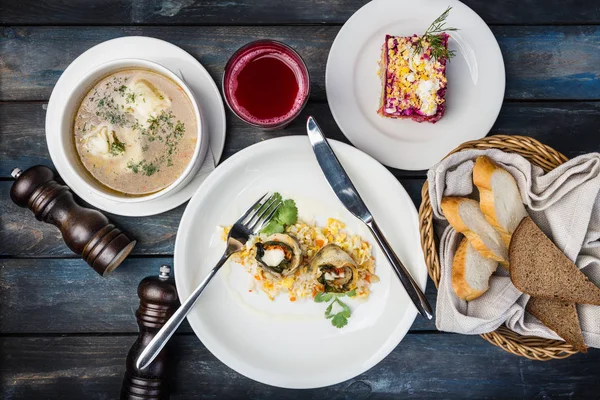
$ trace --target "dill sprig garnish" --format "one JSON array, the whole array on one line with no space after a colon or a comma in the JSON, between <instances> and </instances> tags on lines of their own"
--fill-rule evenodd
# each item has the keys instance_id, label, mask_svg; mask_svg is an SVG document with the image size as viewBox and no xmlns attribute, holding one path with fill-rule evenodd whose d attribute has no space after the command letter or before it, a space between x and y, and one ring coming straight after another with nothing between
<instances>
[{"instance_id":1,"label":"dill sprig garnish","mask_svg":"<svg viewBox=\"0 0 600 400\"><path fill-rule=\"evenodd\" d=\"M125 143L120 141L116 135L115 131L112 131L112 135L113 139L112 143L110 145L110 153L114 156L116 156L121 154L126 151L126 147Z\"/></svg>"},{"instance_id":2,"label":"dill sprig garnish","mask_svg":"<svg viewBox=\"0 0 600 400\"><path fill-rule=\"evenodd\" d=\"M448 50L447 45L446 47L440 34L447 31L457 31L458 28L446 27L446 20L452 7L448 7L439 17L435 19L425 32L420 38L416 44L416 50L418 54L424 50L424 43L427 41L431 50L431 55L435 60L442 59L449 59L455 56L455 52L452 50Z\"/></svg>"}]
</instances>

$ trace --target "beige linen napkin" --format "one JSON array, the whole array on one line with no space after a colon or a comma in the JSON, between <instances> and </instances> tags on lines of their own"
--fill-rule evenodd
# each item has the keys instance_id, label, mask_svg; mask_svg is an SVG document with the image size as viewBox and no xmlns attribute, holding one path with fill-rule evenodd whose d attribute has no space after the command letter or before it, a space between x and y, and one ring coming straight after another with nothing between
<instances>
[{"instance_id":1,"label":"beige linen napkin","mask_svg":"<svg viewBox=\"0 0 600 400\"><path fill-rule=\"evenodd\" d=\"M467 334L479 334L492 331L504 323L512 330L521 334L554 339L560 339L557 335L525 311L529 296L518 291L512 284L507 272L500 266L490 281L490 289L478 299L468 302L458 299L451 286L451 270L454 253L461 237L448 224L441 211L440 203L443 196L467 196L478 193L472 182L472 172L474 161L478 156L486 155L503 167L515 177L525 205L531 217L537 224L554 242L596 285L600 286L600 154L594 153L580 156L571 160L548 173L530 163L521 156L494 150L466 150L452 155L428 170L429 191L437 233L441 234L440 250L441 276L437 300L436 325L439 330ZM600 306L577 305L585 342L589 347L600 347Z\"/></svg>"}]
</instances>

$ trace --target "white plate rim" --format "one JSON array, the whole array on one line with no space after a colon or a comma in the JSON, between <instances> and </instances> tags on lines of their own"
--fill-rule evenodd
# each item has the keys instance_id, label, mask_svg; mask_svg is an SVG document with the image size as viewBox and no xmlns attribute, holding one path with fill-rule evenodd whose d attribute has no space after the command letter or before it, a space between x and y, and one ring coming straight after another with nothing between
<instances>
[{"instance_id":1,"label":"white plate rim","mask_svg":"<svg viewBox=\"0 0 600 400\"><path fill-rule=\"evenodd\" d=\"M352 124L345 122L344 111L336 107L335 99L330 101L330 93L335 92L332 82L336 81L334 62L337 49L347 33L359 24L368 28L368 24L361 20L363 14L375 10L387 2L389 7L394 7L392 14L397 11L408 12L417 5L410 0L372 0L359 9L347 20L338 33L330 49L327 61L325 83L330 111L340 129L353 145L372 156L380 162L390 167L407 170L424 170L431 167L462 142L479 139L486 136L494 125L502 107L506 85L505 69L502 53L497 41L490 29L480 16L465 4L457 0L425 0L419 5L433 6L438 5L441 11L449 6L468 14L470 19L481 25L481 34L488 37L489 48L497 59L498 76L495 77L499 86L492 105L495 111L488 113L490 117L487 124L476 134L460 137L442 150L436 150L441 156L434 158L428 154L428 149L410 142L398 140L393 152L387 150L392 141L387 141L387 136L382 133L379 139L386 139L386 144L377 146L377 140L369 140L364 137L364 131L377 130L377 128L368 122L360 124L360 130L352 127L357 125L355 119ZM419 157L411 157L411 154L419 154Z\"/></svg>"},{"instance_id":2,"label":"white plate rim","mask_svg":"<svg viewBox=\"0 0 600 400\"><path fill-rule=\"evenodd\" d=\"M197 188L205 178L202 172L198 173L186 186L171 194L150 201L137 203L122 203L103 198L78 185L72 177L72 173L67 165L57 154L53 138L58 134L58 108L65 102L60 97L62 93L68 92L77 79L74 75L74 71L79 70L77 76L81 77L86 72L103 63L124 58L113 54L110 49L128 42L139 45L140 50L149 45L156 50L161 48L176 54L178 59L185 59L198 71L190 77L180 77L191 87L194 81L202 81L202 85L211 89L202 95L206 98L210 98L213 107L218 109L218 115L206 112L203 102L195 92L196 100L200 106L204 124L209 136L209 149L212 153L216 165L220 159L224 150L226 135L226 116L223 101L218 87L208 72L198 60L181 48L169 42L156 38L145 36L124 36L107 40L95 45L79 55L65 69L54 86L47 106L45 122L46 140L50 156L54 166L65 183L82 199L93 206L113 214L134 217L155 215L171 210L189 200ZM127 56L131 58L139 58L151 61L171 70L177 75L181 75L181 71L176 71L165 65L161 57L162 51L148 52L144 50L145 55L138 54ZM95 63L90 63L87 59L92 54L97 56Z\"/></svg>"},{"instance_id":3,"label":"white plate rim","mask_svg":"<svg viewBox=\"0 0 600 400\"><path fill-rule=\"evenodd\" d=\"M294 389L304 389L315 388L333 385L355 377L365 372L376 365L394 350L405 336L412 325L418 313L415 305L409 304L405 314L398 324L393 334L393 339L389 339L384 350L380 350L377 357L371 357L366 367L355 369L339 374L334 379L325 379L319 382L309 382L303 381L282 383L271 379L260 370L252 368L248 364L240 366L236 363L235 359L225 354L215 352L215 348L201 339L201 328L193 319L187 318L193 331L206 348L217 358L226 365L237 372L255 381L273 386ZM250 158L253 153L271 147L283 147L288 146L292 149L302 145L309 146L308 137L295 135L291 136L276 138L257 143L242 150L226 160L202 183L186 207L178 228L174 250L174 273L178 295L182 298L188 297L189 293L183 293L183 280L182 274L177 274L178 265L182 264L182 259L186 245L187 235L193 220L190 216L199 203L206 198L212 187L219 184L219 180L230 168L234 168L243 161L242 157ZM388 170L369 155L345 143L329 139L330 143L335 152L343 151L352 153L377 165L381 169L381 173L387 175L396 181L402 193L403 200L411 205L412 232L418 237L418 214L410 197L402 185ZM419 276L413 277L424 292L428 275L420 246L416 246Z\"/></svg>"}]
</instances>

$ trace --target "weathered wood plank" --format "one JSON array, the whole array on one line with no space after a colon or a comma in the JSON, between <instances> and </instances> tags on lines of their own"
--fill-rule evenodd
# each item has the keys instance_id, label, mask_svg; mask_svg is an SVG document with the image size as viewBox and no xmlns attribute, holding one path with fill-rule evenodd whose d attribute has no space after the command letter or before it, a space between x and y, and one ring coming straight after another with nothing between
<instances>
[{"instance_id":1,"label":"weathered wood plank","mask_svg":"<svg viewBox=\"0 0 600 400\"><path fill-rule=\"evenodd\" d=\"M148 0L141 2L133 0L121 0L74 2L66 0L52 1L27 0L21 1L17 4L4 0L0 4L0 24L23 24L27 25L40 24L95 24L128 25L161 24L175 25L180 24L191 25L216 24L220 25L235 24L288 24L311 23L343 23L367 1L363 0L350 0L314 1L309 5L303 2L286 2L285 7L273 7L273 3L267 0L236 0L224 2L217 0L200 1L196 0L180 0L176 1ZM591 24L600 22L600 8L585 0L526 0L519 2L518 8L513 2L492 2L481 0L465 0L464 2L481 16L489 24Z\"/></svg>"},{"instance_id":2,"label":"weathered wood plank","mask_svg":"<svg viewBox=\"0 0 600 400\"><path fill-rule=\"evenodd\" d=\"M0 68L2 72L0 88L0 100L41 100L48 99L55 82L69 63L88 48L106 40L123 36L134 35L150 36L169 41L181 47L200 60L220 87L224 66L229 56L243 44L253 39L270 38L286 42L298 50L306 61L313 81L311 87L313 98L325 98L324 77L326 60L330 45L339 28L312 26L307 27L153 27L67 28L62 27L36 28L27 27L13 28L3 28L3 38L0 42Z\"/></svg>"},{"instance_id":3,"label":"weathered wood plank","mask_svg":"<svg viewBox=\"0 0 600 400\"><path fill-rule=\"evenodd\" d=\"M99 276L80 259L8 259L0 260L0 280L2 289L0 293L0 334L85 333L137 333L137 326L134 313L138 306L137 287L141 279L147 276L157 275L161 264L173 265L173 258L129 258L115 272L105 278ZM434 323L418 316L411 329L412 331L435 330ZM426 295L431 304L435 307L437 292L430 280ZM178 332L192 332L187 320Z\"/></svg>"},{"instance_id":4,"label":"weathered wood plank","mask_svg":"<svg viewBox=\"0 0 600 400\"><path fill-rule=\"evenodd\" d=\"M51 161L45 137L45 120L47 103L0 103L0 177L9 179L11 170L15 167L26 168L33 165L40 164L52 167Z\"/></svg>"},{"instance_id":5,"label":"weathered wood plank","mask_svg":"<svg viewBox=\"0 0 600 400\"><path fill-rule=\"evenodd\" d=\"M504 103L503 107L496 122L489 133L494 134L502 134L530 136L559 151L571 158L587 153L600 151L600 142L597 138L598 126L600 126L600 102L558 102L538 103L532 102L530 103Z\"/></svg>"},{"instance_id":6,"label":"weathered wood plank","mask_svg":"<svg viewBox=\"0 0 600 400\"><path fill-rule=\"evenodd\" d=\"M599 99L600 89L600 26L575 26L559 28L543 27L516 29L510 27L492 28L501 48L506 68L506 87L505 98L510 99Z\"/></svg>"},{"instance_id":7,"label":"weathered wood plank","mask_svg":"<svg viewBox=\"0 0 600 400\"><path fill-rule=\"evenodd\" d=\"M600 143L597 139L597 128L600 124L600 102L571 102L517 103L509 102L504 104L498 119L490 133L515 134L531 136L562 152L570 158L587 152L600 151ZM47 149L44 133L45 103L0 103L0 178L8 178L12 168L18 166L22 168L37 164L52 165ZM264 132L242 123L227 110L227 139L223 160L236 152L260 141L287 135L305 135L304 121L306 116L314 115L330 138L348 142L335 123L326 103L309 102L302 115L284 130ZM415 176L421 179L425 176L423 171L410 171L392 170L397 177ZM417 191L408 191L417 205L421 202ZM404 185L409 181L403 180Z\"/></svg>"},{"instance_id":8,"label":"weathered wood plank","mask_svg":"<svg viewBox=\"0 0 600 400\"><path fill-rule=\"evenodd\" d=\"M3 180L0 184L0 257L74 257L73 253L65 245L57 228L51 225L37 221L29 210L17 207L9 198L9 192L12 182ZM125 217L107 214L110 219L118 226L132 234L139 241L132 253L136 255L172 255L177 229L186 204L175 209L151 218L141 218ZM420 202L420 191L425 179L400 179L404 186L417 206Z\"/></svg>"},{"instance_id":9,"label":"weathered wood plank","mask_svg":"<svg viewBox=\"0 0 600 400\"><path fill-rule=\"evenodd\" d=\"M192 335L177 335L172 341L174 392L171 399L222 399L239 398L268 400L273 399L384 399L412 397L422 399L506 399L555 398L588 399L597 398L600 386L597 376L597 366L600 361L600 351L593 349L586 355L577 355L566 359L546 362L533 361L507 353L475 336L443 334L408 334L395 350L374 368L348 381L326 388L298 391L276 388L252 381L231 370L219 361ZM4 358L0 367L1 397L8 400L19 399L115 399L120 388L127 351L135 339L131 336L107 337L53 337L19 338L7 337L0 339L0 351Z\"/></svg>"},{"instance_id":10,"label":"weathered wood plank","mask_svg":"<svg viewBox=\"0 0 600 400\"><path fill-rule=\"evenodd\" d=\"M181 47L199 59L217 82L221 81L223 67L229 56L239 47L252 39L263 38L272 38L286 42L299 51L306 61L312 77L311 99L325 100L325 71L327 56L332 43L339 30L338 26L236 27L150 27L98 27L85 29L62 27L4 27L0 47L0 100L45 100L49 98L53 86L62 72L73 59L92 46L106 40L127 35L145 35L167 40ZM507 83L505 98L510 99L600 99L600 26L554 26L520 27L497 26L492 28L500 44L506 65Z\"/></svg>"}]
</instances>

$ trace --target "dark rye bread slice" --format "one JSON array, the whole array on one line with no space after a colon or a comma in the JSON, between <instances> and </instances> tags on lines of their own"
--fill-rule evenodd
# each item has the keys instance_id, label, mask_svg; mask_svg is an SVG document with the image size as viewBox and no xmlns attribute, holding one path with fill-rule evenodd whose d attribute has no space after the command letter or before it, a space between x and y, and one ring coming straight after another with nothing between
<instances>
[{"instance_id":1,"label":"dark rye bread slice","mask_svg":"<svg viewBox=\"0 0 600 400\"><path fill-rule=\"evenodd\" d=\"M527 303L526 310L538 319L545 325L552 330L577 350L586 354L587 351L580 325L575 303L566 303L559 300L544 299L532 297Z\"/></svg>"},{"instance_id":2,"label":"dark rye bread slice","mask_svg":"<svg viewBox=\"0 0 600 400\"><path fill-rule=\"evenodd\" d=\"M517 289L534 297L553 299L559 299L565 302L600 305L600 289L588 279L586 275L579 270L575 264L566 257L529 217L525 217L514 232L509 246L510 278Z\"/></svg>"}]
</instances>

